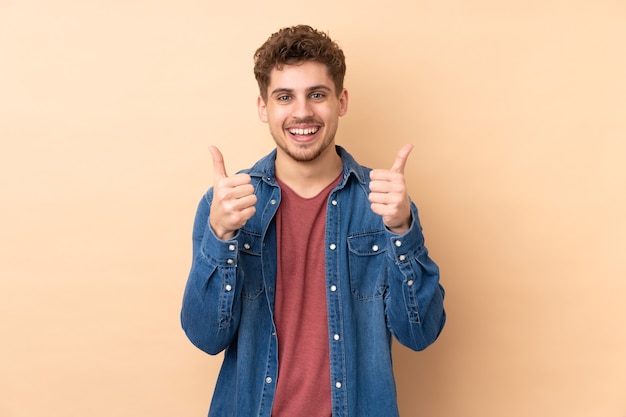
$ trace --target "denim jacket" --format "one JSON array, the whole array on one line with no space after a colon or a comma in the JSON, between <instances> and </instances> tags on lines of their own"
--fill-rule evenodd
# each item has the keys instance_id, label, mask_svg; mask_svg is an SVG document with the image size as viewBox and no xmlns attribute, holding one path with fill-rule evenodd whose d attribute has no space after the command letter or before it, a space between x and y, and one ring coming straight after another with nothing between
<instances>
[{"instance_id":1,"label":"denim jacket","mask_svg":"<svg viewBox=\"0 0 626 417\"><path fill-rule=\"evenodd\" d=\"M381 217L371 211L368 199L369 169L359 165L343 148L336 146L343 163L342 179L328 195L325 240L325 255L332 408L333 417L396 417L398 412L391 354L392 335L401 343L414 350L422 350L435 341L444 326L445 316L443 305L444 291L440 284L438 266L428 257L416 206L411 203L412 223L406 234L398 235L385 228ZM193 344L210 355L225 351L209 413L209 417L270 417L278 374L278 346L273 316L277 265L275 215L281 200L281 192L274 176L275 150L246 171L251 177L257 199L255 215L228 241L218 239L208 224L213 189L208 191L199 204L193 230L193 260L183 299L181 315L182 327Z\"/></svg>"}]
</instances>

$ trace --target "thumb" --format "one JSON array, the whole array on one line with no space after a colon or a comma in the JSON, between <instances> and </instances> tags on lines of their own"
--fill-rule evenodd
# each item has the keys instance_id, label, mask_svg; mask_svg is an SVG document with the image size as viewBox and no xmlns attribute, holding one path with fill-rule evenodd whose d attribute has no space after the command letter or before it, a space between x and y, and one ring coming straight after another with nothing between
<instances>
[{"instance_id":1,"label":"thumb","mask_svg":"<svg viewBox=\"0 0 626 417\"><path fill-rule=\"evenodd\" d=\"M403 174L408 157L413 148L413 144L407 144L402 147L398 152L395 160L391 169L391 171Z\"/></svg>"},{"instance_id":2,"label":"thumb","mask_svg":"<svg viewBox=\"0 0 626 417\"><path fill-rule=\"evenodd\" d=\"M214 146L210 146L209 149L212 157L213 167L214 180L222 179L227 177L224 161L222 154L218 148Z\"/></svg>"}]
</instances>

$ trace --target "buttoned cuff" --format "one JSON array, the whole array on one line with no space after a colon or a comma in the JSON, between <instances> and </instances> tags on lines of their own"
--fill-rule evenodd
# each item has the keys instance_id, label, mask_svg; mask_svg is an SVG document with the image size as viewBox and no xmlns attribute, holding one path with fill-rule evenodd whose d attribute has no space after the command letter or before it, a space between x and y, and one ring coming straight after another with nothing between
<instances>
[{"instance_id":1,"label":"buttoned cuff","mask_svg":"<svg viewBox=\"0 0 626 417\"><path fill-rule=\"evenodd\" d=\"M205 233L202 245L202 251L204 256L210 259L219 267L236 267L238 258L239 246L237 239L239 234L238 230L230 240L222 240L217 237L210 226L207 221L207 233Z\"/></svg>"},{"instance_id":2,"label":"buttoned cuff","mask_svg":"<svg viewBox=\"0 0 626 417\"><path fill-rule=\"evenodd\" d=\"M408 230L402 234L396 234L390 231L388 231L390 238L390 249L389 253L394 259L396 263L401 263L406 262L417 257L419 253L423 250L424 242L424 238L422 233L422 229L420 224L416 207L413 205L411 210L412 218L411 224Z\"/></svg>"}]
</instances>

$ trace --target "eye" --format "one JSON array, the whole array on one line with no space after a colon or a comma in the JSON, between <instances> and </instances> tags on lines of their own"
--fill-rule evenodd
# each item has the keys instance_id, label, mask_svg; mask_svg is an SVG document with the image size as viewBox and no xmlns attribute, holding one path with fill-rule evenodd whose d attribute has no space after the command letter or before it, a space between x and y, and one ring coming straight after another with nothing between
<instances>
[{"instance_id":1,"label":"eye","mask_svg":"<svg viewBox=\"0 0 626 417\"><path fill-rule=\"evenodd\" d=\"M291 98L291 96L287 95L282 95L277 97L277 100L282 102L289 101Z\"/></svg>"},{"instance_id":2,"label":"eye","mask_svg":"<svg viewBox=\"0 0 626 417\"><path fill-rule=\"evenodd\" d=\"M324 98L325 96L325 94L320 92L315 92L310 95L311 98L315 100L320 100Z\"/></svg>"}]
</instances>

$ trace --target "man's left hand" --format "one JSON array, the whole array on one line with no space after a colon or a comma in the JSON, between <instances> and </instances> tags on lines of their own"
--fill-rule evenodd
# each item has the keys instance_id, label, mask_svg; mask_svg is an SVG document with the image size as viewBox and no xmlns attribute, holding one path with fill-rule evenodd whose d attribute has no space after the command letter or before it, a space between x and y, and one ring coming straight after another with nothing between
<instances>
[{"instance_id":1,"label":"man's left hand","mask_svg":"<svg viewBox=\"0 0 626 417\"><path fill-rule=\"evenodd\" d=\"M413 144L407 144L400 149L390 170L382 169L373 169L370 174L370 190L369 199L372 211L381 216L386 227L391 231L398 234L402 234L409 229L411 221L410 202L407 190L404 172L405 166L409 155L413 148Z\"/></svg>"}]
</instances>

